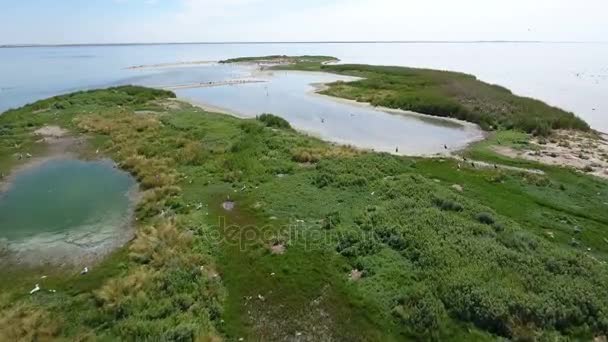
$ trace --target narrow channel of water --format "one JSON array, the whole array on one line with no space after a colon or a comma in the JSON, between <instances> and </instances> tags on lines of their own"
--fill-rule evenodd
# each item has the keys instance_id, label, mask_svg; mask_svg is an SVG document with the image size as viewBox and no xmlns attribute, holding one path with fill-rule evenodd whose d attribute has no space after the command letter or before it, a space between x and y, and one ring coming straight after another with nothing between
<instances>
[{"instance_id":1,"label":"narrow channel of water","mask_svg":"<svg viewBox=\"0 0 608 342\"><path fill-rule=\"evenodd\" d=\"M406 155L428 155L447 152L463 148L469 143L483 137L481 130L474 125L412 113L385 110L316 94L314 85L339 81L353 81L351 77L322 73L283 71L254 73L251 79L266 81L262 83L235 84L213 87L196 87L174 90L178 95L194 102L218 107L245 117L254 117L262 113L273 113L286 119L297 129L328 141L355 146L361 148ZM243 75L244 71L234 68L232 74Z\"/></svg>"}]
</instances>

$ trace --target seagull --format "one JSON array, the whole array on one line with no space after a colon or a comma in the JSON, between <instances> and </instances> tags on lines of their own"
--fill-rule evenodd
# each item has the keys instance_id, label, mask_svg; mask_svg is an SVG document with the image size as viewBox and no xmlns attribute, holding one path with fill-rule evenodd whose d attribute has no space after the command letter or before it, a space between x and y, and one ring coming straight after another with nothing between
<instances>
[{"instance_id":1,"label":"seagull","mask_svg":"<svg viewBox=\"0 0 608 342\"><path fill-rule=\"evenodd\" d=\"M447 150L448 149L448 145L444 144L443 143L443 148Z\"/></svg>"},{"instance_id":2,"label":"seagull","mask_svg":"<svg viewBox=\"0 0 608 342\"><path fill-rule=\"evenodd\" d=\"M81 272L80 274L83 275L87 274L89 271L88 267L84 267L84 268Z\"/></svg>"},{"instance_id":3,"label":"seagull","mask_svg":"<svg viewBox=\"0 0 608 342\"><path fill-rule=\"evenodd\" d=\"M36 284L34 288L34 290L33 288L30 292L30 294L33 294L39 291L40 291L40 287L39 284Z\"/></svg>"}]
</instances>

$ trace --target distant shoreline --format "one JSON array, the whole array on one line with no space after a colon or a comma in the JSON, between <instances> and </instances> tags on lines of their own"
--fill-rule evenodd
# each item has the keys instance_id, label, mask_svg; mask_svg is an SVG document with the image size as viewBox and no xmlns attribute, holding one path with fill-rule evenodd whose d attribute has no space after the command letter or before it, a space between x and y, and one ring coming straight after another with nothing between
<instances>
[{"instance_id":1,"label":"distant shoreline","mask_svg":"<svg viewBox=\"0 0 608 342\"><path fill-rule=\"evenodd\" d=\"M130 43L82 43L60 44L0 44L0 49L17 48L33 48L56 47L103 47L126 46L151 46L174 45L252 45L275 44L508 44L512 43L519 44L608 44L608 41L568 41L504 40L456 40L452 41L448 40L412 40L366 41L342 41L338 40L336 41L249 41L187 42L176 42Z\"/></svg>"}]
</instances>

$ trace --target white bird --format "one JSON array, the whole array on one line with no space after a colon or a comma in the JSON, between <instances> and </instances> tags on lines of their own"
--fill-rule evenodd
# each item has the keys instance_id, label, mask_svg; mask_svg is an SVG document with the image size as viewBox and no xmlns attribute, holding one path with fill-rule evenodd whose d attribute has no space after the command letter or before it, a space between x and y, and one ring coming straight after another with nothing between
<instances>
[{"instance_id":1,"label":"white bird","mask_svg":"<svg viewBox=\"0 0 608 342\"><path fill-rule=\"evenodd\" d=\"M34 288L34 290L33 288L30 292L30 294L33 294L39 291L40 291L40 287L39 284L36 284Z\"/></svg>"},{"instance_id":2,"label":"white bird","mask_svg":"<svg viewBox=\"0 0 608 342\"><path fill-rule=\"evenodd\" d=\"M84 267L84 268L81 272L80 274L83 275L87 274L89 271L88 267Z\"/></svg>"}]
</instances>

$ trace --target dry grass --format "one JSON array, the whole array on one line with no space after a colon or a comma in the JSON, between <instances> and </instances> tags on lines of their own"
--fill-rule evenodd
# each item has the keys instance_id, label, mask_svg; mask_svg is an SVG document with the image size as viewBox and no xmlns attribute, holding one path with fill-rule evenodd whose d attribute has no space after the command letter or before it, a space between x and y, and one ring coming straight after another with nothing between
<instances>
[{"instance_id":1,"label":"dry grass","mask_svg":"<svg viewBox=\"0 0 608 342\"><path fill-rule=\"evenodd\" d=\"M173 223L165 222L156 227L147 227L139 231L136 238L130 246L130 257L137 262L150 265L156 268L160 268L169 265L183 265L187 264L191 265L195 265L200 262L200 257L184 252L192 249L193 240L192 235L178 229Z\"/></svg>"},{"instance_id":2,"label":"dry grass","mask_svg":"<svg viewBox=\"0 0 608 342\"><path fill-rule=\"evenodd\" d=\"M95 292L95 298L97 299L104 309L111 311L119 310L122 305L131 298L144 292L145 286L154 280L155 274L151 269L145 267L141 267L122 277L111 279L105 283L101 289Z\"/></svg>"},{"instance_id":3,"label":"dry grass","mask_svg":"<svg viewBox=\"0 0 608 342\"><path fill-rule=\"evenodd\" d=\"M179 151L177 157L178 161L183 164L190 165L198 165L203 162L204 156L204 151L203 147L201 143L197 141L188 141Z\"/></svg>"},{"instance_id":4,"label":"dry grass","mask_svg":"<svg viewBox=\"0 0 608 342\"><path fill-rule=\"evenodd\" d=\"M314 148L307 147L305 148L297 148L292 151L292 160L301 163L316 163L322 159L330 158L347 157L352 157L360 154L361 152L354 148L349 146L335 146L327 148L322 147Z\"/></svg>"},{"instance_id":5,"label":"dry grass","mask_svg":"<svg viewBox=\"0 0 608 342\"><path fill-rule=\"evenodd\" d=\"M0 310L0 341L50 341L55 339L59 332L60 321L55 317L52 319L50 314L44 310L32 307L29 303L19 303L19 304Z\"/></svg>"}]
</instances>

